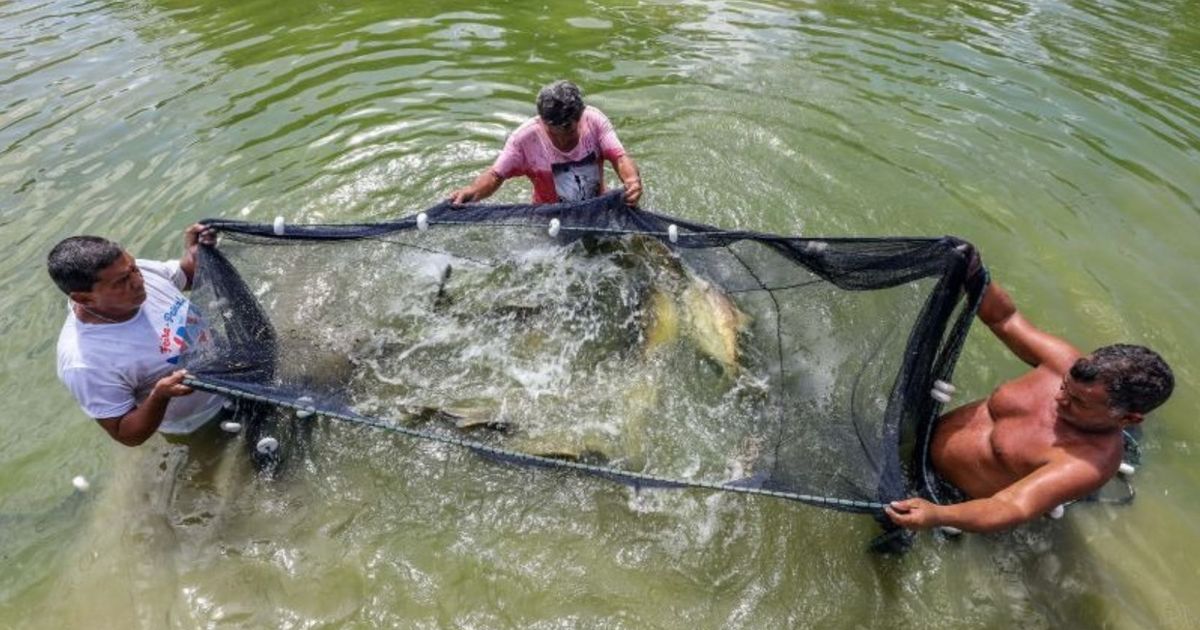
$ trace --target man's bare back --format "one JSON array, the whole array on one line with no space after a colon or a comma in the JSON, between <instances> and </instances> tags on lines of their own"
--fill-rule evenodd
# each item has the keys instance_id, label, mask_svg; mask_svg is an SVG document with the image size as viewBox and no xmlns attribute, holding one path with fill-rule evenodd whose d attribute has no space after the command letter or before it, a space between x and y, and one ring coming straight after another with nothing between
<instances>
[{"instance_id":1,"label":"man's bare back","mask_svg":"<svg viewBox=\"0 0 1200 630\"><path fill-rule=\"evenodd\" d=\"M910 529L948 526L970 531L996 531L1032 520L1061 504L1084 497L1096 491L1116 473L1122 460L1124 428L1142 422L1145 413L1167 400L1174 385L1170 369L1156 353L1139 346L1107 346L1086 357L1067 342L1033 327L1016 309L1010 297L997 283L988 286L978 316L1008 348L1034 369L997 387L988 398L954 409L940 418L932 440L933 466L943 478L963 491L972 500L945 506L916 498L893 502L886 510L893 522Z\"/></svg>"}]
</instances>

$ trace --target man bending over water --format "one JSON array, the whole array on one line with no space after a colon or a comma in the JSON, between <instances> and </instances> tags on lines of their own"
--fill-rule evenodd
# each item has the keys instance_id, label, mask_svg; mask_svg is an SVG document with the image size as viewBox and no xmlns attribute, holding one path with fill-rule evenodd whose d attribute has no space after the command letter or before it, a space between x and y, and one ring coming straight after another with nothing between
<instances>
[{"instance_id":1,"label":"man bending over water","mask_svg":"<svg viewBox=\"0 0 1200 630\"><path fill-rule=\"evenodd\" d=\"M636 164L623 148L611 123L599 109L584 104L579 88L570 82L560 80L542 88L537 97L538 116L529 119L510 135L503 150L492 166L480 173L473 183L450 194L450 202L457 204L482 201L497 191L506 179L524 175L533 183L533 204L589 200L602 193L604 188L604 161L611 162L625 187L624 199L628 205L637 205L642 193L642 185Z\"/></svg>"},{"instance_id":2,"label":"man bending over water","mask_svg":"<svg viewBox=\"0 0 1200 630\"><path fill-rule=\"evenodd\" d=\"M1117 473L1123 453L1123 429L1142 422L1145 415L1163 403L1172 393L1174 381L1171 369L1158 354L1142 346L1120 344L1103 347L1086 356L1065 341L1034 327L1018 312L1010 296L994 281L987 289L977 315L1012 352L1035 368L1023 375L1000 385L986 399L970 403L942 415L934 432L931 451L934 467L941 477L961 490L970 500L951 505L938 505L917 497L892 503L884 509L895 523L910 530L946 526L974 532L989 532L1007 529L1034 519L1062 504L1094 493Z\"/></svg>"},{"instance_id":3,"label":"man bending over water","mask_svg":"<svg viewBox=\"0 0 1200 630\"><path fill-rule=\"evenodd\" d=\"M197 247L213 242L213 235L198 223L185 230L185 254L177 261L137 260L116 243L96 236L73 236L55 245L47 259L49 275L69 300L57 348L59 376L85 412L115 440L130 447L142 444L156 432L171 434L191 434L208 422L221 410L223 399L213 394L194 391L182 383L186 373L178 367L181 352L203 332L202 322L182 292L190 289L195 272Z\"/></svg>"}]
</instances>

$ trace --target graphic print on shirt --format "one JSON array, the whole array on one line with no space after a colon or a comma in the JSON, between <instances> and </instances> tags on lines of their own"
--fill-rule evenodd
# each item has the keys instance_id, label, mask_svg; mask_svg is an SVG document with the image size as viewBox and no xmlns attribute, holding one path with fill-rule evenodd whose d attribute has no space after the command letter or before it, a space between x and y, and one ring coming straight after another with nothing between
<instances>
[{"instance_id":1,"label":"graphic print on shirt","mask_svg":"<svg viewBox=\"0 0 1200 630\"><path fill-rule=\"evenodd\" d=\"M572 202L590 199L599 195L601 188L601 171L599 161L594 152L590 153L578 161L554 164L552 168L556 191L560 202Z\"/></svg>"},{"instance_id":2,"label":"graphic print on shirt","mask_svg":"<svg viewBox=\"0 0 1200 630\"><path fill-rule=\"evenodd\" d=\"M166 362L172 365L177 365L183 352L190 346L196 343L205 341L207 337L206 327L201 317L188 300L180 296L163 315L163 325L161 329L159 350L161 354L168 354Z\"/></svg>"}]
</instances>

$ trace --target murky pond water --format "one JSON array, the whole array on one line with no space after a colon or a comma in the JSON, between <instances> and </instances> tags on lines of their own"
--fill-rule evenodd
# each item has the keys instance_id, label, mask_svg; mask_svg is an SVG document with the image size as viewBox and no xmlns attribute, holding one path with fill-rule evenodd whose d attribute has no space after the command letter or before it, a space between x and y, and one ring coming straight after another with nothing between
<instances>
[{"instance_id":1,"label":"murky pond water","mask_svg":"<svg viewBox=\"0 0 1200 630\"><path fill-rule=\"evenodd\" d=\"M1200 538L1200 431L1194 422L1200 253L1200 6L1193 2L660 2L516 3L147 2L30 0L0 3L0 392L0 627L909 627L1196 627L1200 574L1187 559ZM507 468L464 454L334 425L318 427L304 462L273 482L255 478L236 443L214 443L174 482L182 451L158 439L135 451L117 446L84 418L52 372L64 301L45 276L44 255L59 238L78 233L103 233L148 258L176 256L183 227L202 217L342 221L392 217L432 205L489 163L509 130L531 113L537 88L558 77L572 77L609 116L645 175L647 207L709 223L791 235L958 235L973 242L1031 320L1085 348L1128 340L1161 349L1177 371L1178 393L1147 425L1134 506L1078 506L1062 521L1037 523L1013 533L942 542L927 535L903 558L879 558L863 551L876 526L868 519L779 502L692 492L642 492L584 477ZM956 373L963 396L979 397L1023 366L978 326ZM529 186L513 181L496 199L524 201ZM93 480L92 492L73 496L70 481L78 473Z\"/></svg>"}]
</instances>

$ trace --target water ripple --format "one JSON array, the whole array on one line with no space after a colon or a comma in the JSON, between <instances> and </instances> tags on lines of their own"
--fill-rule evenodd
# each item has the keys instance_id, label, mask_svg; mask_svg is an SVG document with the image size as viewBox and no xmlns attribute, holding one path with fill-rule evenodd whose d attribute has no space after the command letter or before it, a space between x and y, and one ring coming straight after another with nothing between
<instances>
[{"instance_id":1,"label":"water ripple","mask_svg":"<svg viewBox=\"0 0 1200 630\"><path fill-rule=\"evenodd\" d=\"M177 255L181 228L204 215L328 222L391 217L433 204L491 162L509 132L531 114L536 88L558 77L573 77L609 116L644 172L645 206L718 224L791 233L872 234L959 234L975 241L1040 322L1088 346L1128 336L1173 349L1181 376L1195 372L1196 237L1200 232L1200 4L1184 0L1115 2L1023 0L879 2L784 1L403 4L201 0L197 2L17 1L0 5L0 269L0 344L7 429L0 441L0 508L55 503L69 468L103 471L117 491L95 497L95 517L0 539L0 553L25 568L0 580L0 626L16 611L45 610L45 625L77 626L100 616L135 626L138 612L117 611L99 597L114 571L155 587L140 593L147 608L198 621L268 625L260 602L277 600L296 625L549 625L778 627L816 625L875 627L882 618L932 626L1166 625L1197 616L1183 607L1195 579L1140 580L1186 552L1178 542L1197 538L1194 468L1185 455L1162 446L1155 454L1148 503L1120 515L1083 510L1066 525L1035 525L1028 534L949 546L924 540L902 566L867 562L857 550L873 532L872 523L786 506L690 494L638 493L586 480L508 470L460 453L323 428L305 471L275 487L246 479L228 494L220 526L202 515L163 542L161 507L145 505L158 462L150 451L107 452L52 375L53 341L64 305L40 272L47 248L69 233L100 232L151 258ZM1200 440L1185 411L1199 402L1181 391L1151 431L1160 445ZM1001 376L1002 355L981 343L967 349L959 377L982 392ZM148 542L146 558L175 557L172 567L97 557L93 549L120 548L124 535ZM299 582L342 584L344 601L285 592ZM49 604L38 584L63 584L79 597ZM527 199L529 185L512 181L496 199ZM1137 545L1137 558L1115 557L1106 549ZM88 552L63 551L62 540L79 540ZM1095 584L1097 570L1118 577Z\"/></svg>"}]
</instances>

